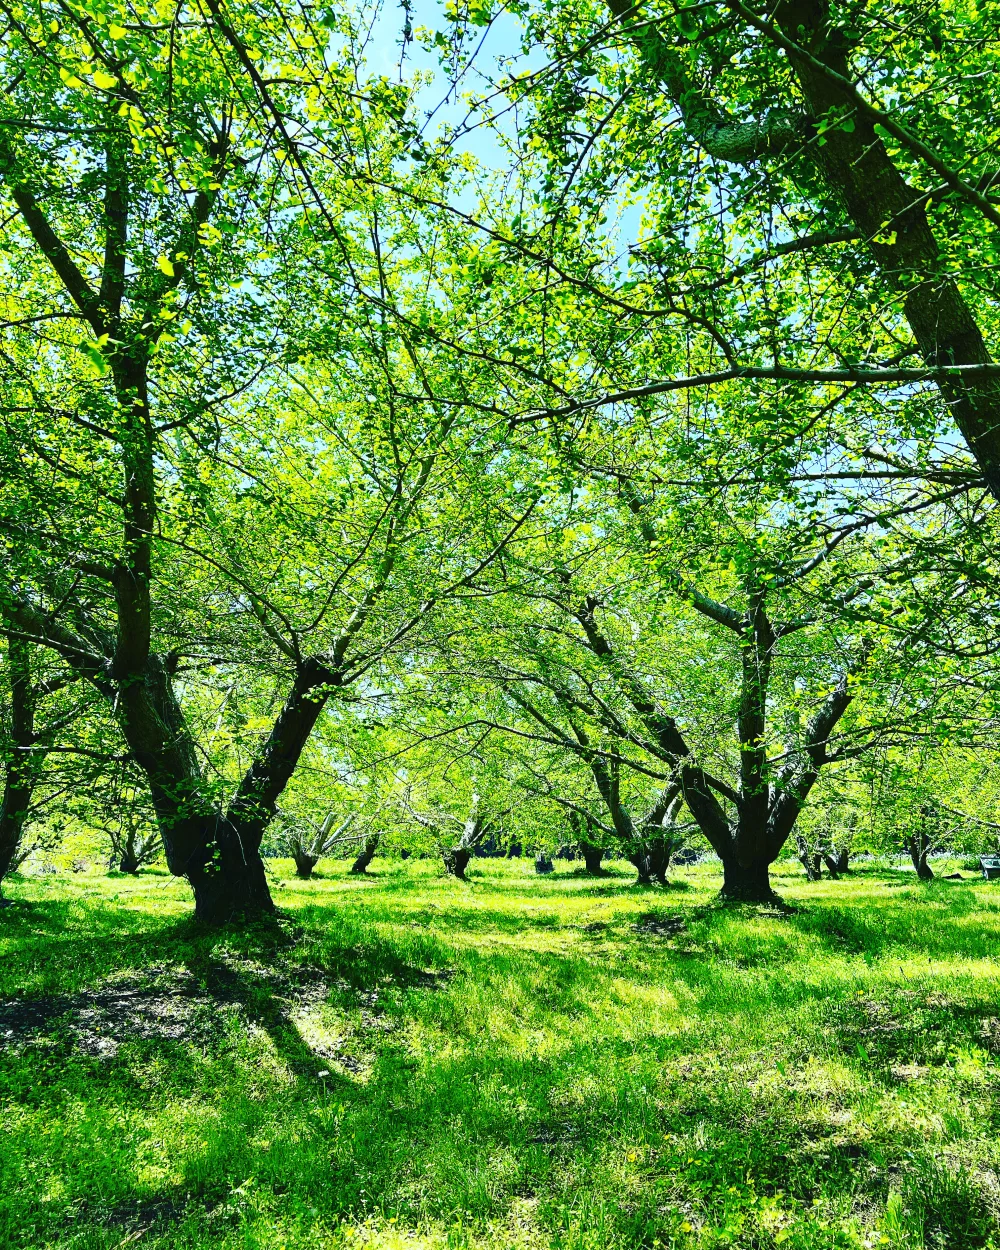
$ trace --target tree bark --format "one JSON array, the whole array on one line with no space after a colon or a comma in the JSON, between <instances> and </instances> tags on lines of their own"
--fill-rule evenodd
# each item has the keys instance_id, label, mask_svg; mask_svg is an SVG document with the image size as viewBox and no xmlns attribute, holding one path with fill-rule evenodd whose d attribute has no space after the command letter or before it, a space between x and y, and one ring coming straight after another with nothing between
<instances>
[{"instance_id":1,"label":"tree bark","mask_svg":"<svg viewBox=\"0 0 1000 1250\"><path fill-rule=\"evenodd\" d=\"M139 870L140 864L138 859L132 851L126 849L122 854L119 861L119 872L132 875L137 875Z\"/></svg>"},{"instance_id":2,"label":"tree bark","mask_svg":"<svg viewBox=\"0 0 1000 1250\"><path fill-rule=\"evenodd\" d=\"M724 881L721 896L728 901L757 903L755 902L771 903L779 901L770 884L769 877L769 862L762 859L754 860L747 864L741 863L736 856L723 858Z\"/></svg>"},{"instance_id":3,"label":"tree bark","mask_svg":"<svg viewBox=\"0 0 1000 1250\"><path fill-rule=\"evenodd\" d=\"M454 876L460 880L466 880L466 869L472 857L472 851L463 847L447 848L443 853L443 861L447 873Z\"/></svg>"},{"instance_id":4,"label":"tree bark","mask_svg":"<svg viewBox=\"0 0 1000 1250\"><path fill-rule=\"evenodd\" d=\"M935 879L935 875L927 861L928 854L932 848L931 840L923 830L904 838L904 845L909 854L919 880L928 881Z\"/></svg>"},{"instance_id":5,"label":"tree bark","mask_svg":"<svg viewBox=\"0 0 1000 1250\"><path fill-rule=\"evenodd\" d=\"M310 854L304 850L300 850L293 853L297 876L302 879L310 879L319 857Z\"/></svg>"},{"instance_id":6,"label":"tree bark","mask_svg":"<svg viewBox=\"0 0 1000 1250\"><path fill-rule=\"evenodd\" d=\"M236 921L251 921L272 916L275 910L268 885L263 861L257 849L242 844L237 831L224 817L219 817L214 828L205 828L201 840L206 852L200 862L190 864L186 874L194 892L196 919L211 925L227 924Z\"/></svg>"},{"instance_id":7,"label":"tree bark","mask_svg":"<svg viewBox=\"0 0 1000 1250\"><path fill-rule=\"evenodd\" d=\"M378 832L367 837L362 850L353 863L350 870L354 874L365 874L369 865L374 857L378 848L381 836Z\"/></svg>"},{"instance_id":8,"label":"tree bark","mask_svg":"<svg viewBox=\"0 0 1000 1250\"><path fill-rule=\"evenodd\" d=\"M8 631L8 659L11 705L11 730L3 795L0 805L0 885L15 865L39 769L39 762L31 750L35 746L34 707L29 643L12 631Z\"/></svg>"},{"instance_id":9,"label":"tree bark","mask_svg":"<svg viewBox=\"0 0 1000 1250\"><path fill-rule=\"evenodd\" d=\"M860 231L885 280L902 295L903 309L927 365L986 364L991 358L974 315L955 282L928 220L925 197L916 195L889 156L870 116L857 109L846 88L798 53L789 56L812 117L818 118L834 110L845 108L855 123L850 132L836 126L825 132L826 143L814 150L827 181ZM1000 382L990 377L968 382L945 378L937 384L994 496L1000 499ZM830 6L822 0L784 0L776 12L785 34L843 78L853 78L843 34L832 21Z\"/></svg>"},{"instance_id":10,"label":"tree bark","mask_svg":"<svg viewBox=\"0 0 1000 1250\"><path fill-rule=\"evenodd\" d=\"M637 871L637 879L635 884L640 885L651 885L652 883L648 858L645 849L641 849L627 856L628 860L633 864Z\"/></svg>"},{"instance_id":11,"label":"tree bark","mask_svg":"<svg viewBox=\"0 0 1000 1250\"><path fill-rule=\"evenodd\" d=\"M658 837L651 840L647 852L647 862L649 875L663 886L667 885L667 871L673 849L673 840L665 837Z\"/></svg>"},{"instance_id":12,"label":"tree bark","mask_svg":"<svg viewBox=\"0 0 1000 1250\"><path fill-rule=\"evenodd\" d=\"M582 841L578 843L580 852L584 860L586 872L590 875L603 875L604 871L602 864L605 849Z\"/></svg>"}]
</instances>

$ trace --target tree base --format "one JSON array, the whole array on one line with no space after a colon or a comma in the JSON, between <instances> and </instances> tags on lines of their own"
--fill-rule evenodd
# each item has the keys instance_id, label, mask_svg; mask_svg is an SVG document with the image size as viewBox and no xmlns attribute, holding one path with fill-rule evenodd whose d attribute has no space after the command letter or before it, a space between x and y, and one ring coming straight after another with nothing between
<instances>
[{"instance_id":1,"label":"tree base","mask_svg":"<svg viewBox=\"0 0 1000 1250\"><path fill-rule=\"evenodd\" d=\"M190 879L195 897L195 919L203 923L215 926L236 923L244 924L274 916L275 911L261 858L256 854L251 860L224 868L207 869Z\"/></svg>"},{"instance_id":2,"label":"tree base","mask_svg":"<svg viewBox=\"0 0 1000 1250\"><path fill-rule=\"evenodd\" d=\"M762 861L755 861L749 865L745 865L736 860L723 860L724 880L720 896L723 901L742 903L761 903L785 907L783 900L773 891L769 878L769 863Z\"/></svg>"},{"instance_id":3,"label":"tree base","mask_svg":"<svg viewBox=\"0 0 1000 1250\"><path fill-rule=\"evenodd\" d=\"M443 861L447 873L454 876L460 880L466 880L466 870L471 859L472 852L463 848L456 848L443 851Z\"/></svg>"},{"instance_id":4,"label":"tree base","mask_svg":"<svg viewBox=\"0 0 1000 1250\"><path fill-rule=\"evenodd\" d=\"M304 853L294 854L297 877L305 880L310 879L318 858Z\"/></svg>"}]
</instances>

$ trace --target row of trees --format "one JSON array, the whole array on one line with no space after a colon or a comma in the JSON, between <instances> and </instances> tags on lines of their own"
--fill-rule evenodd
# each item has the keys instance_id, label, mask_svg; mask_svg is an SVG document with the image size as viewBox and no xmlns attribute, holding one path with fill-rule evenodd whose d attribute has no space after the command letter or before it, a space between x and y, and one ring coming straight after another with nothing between
<instances>
[{"instance_id":1,"label":"row of trees","mask_svg":"<svg viewBox=\"0 0 1000 1250\"><path fill-rule=\"evenodd\" d=\"M302 864L352 827L368 830L391 791L416 827L459 826L451 867L501 828L533 843L623 847L646 878L662 876L681 825L691 825L721 858L728 897L769 898L768 867L786 847L817 842L811 805L874 790L890 814L902 784L989 830L996 719L995 504L1000 485L1000 372L987 351L996 329L992 9L930 8L903 26L891 7L789 0L763 15L743 4L454 6L414 32L407 16L395 78L374 69L389 18L358 8L37 1L5 8L0 164L4 279L0 601L9 699L0 876L18 861L30 812L39 828L98 792L152 816L171 871L191 882L197 915L213 923L272 910L261 852L276 823L299 830Z\"/></svg>"}]
</instances>

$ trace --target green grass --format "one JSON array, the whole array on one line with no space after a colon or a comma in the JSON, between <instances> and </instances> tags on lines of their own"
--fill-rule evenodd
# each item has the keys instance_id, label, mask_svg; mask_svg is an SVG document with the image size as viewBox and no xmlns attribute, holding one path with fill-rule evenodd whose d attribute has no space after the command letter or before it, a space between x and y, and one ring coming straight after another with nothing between
<instances>
[{"instance_id":1,"label":"green grass","mask_svg":"<svg viewBox=\"0 0 1000 1250\"><path fill-rule=\"evenodd\" d=\"M440 877L435 863L376 861L371 879L352 879L340 864L308 884L276 865L275 894L284 914L277 930L207 932L194 926L184 886L155 871L134 880L85 874L14 879L0 923L0 1245L7 1247L294 1247L631 1249L638 1247L997 1247L1000 1198L1000 991L995 960L1000 938L1000 887L970 881L921 884L889 871L811 886L792 870L775 884L797 908L790 916L713 905L718 879L706 866L679 871L670 890L636 889L624 868L593 882L563 863L552 877L536 878L529 862L476 861L468 885ZM648 916L685 922L654 932L633 927Z\"/></svg>"}]
</instances>

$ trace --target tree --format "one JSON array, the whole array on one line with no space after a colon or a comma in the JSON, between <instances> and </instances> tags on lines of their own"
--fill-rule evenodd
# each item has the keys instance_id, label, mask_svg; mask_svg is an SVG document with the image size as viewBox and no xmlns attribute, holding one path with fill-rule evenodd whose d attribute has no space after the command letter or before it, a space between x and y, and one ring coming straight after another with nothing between
<instances>
[{"instance_id":1,"label":"tree","mask_svg":"<svg viewBox=\"0 0 1000 1250\"><path fill-rule=\"evenodd\" d=\"M19 469L7 492L3 524L32 548L11 553L0 606L11 629L55 653L104 698L149 789L169 868L192 883L197 916L212 923L273 910L260 852L265 829L325 706L408 641L442 598L469 588L532 511L532 491L484 507L493 480L472 465L491 450L465 419L458 400L490 380L474 355L451 375L434 326L448 313L438 282L452 253L440 228L433 247L419 246L421 224L376 185L406 150L409 89L359 86L360 57L327 58L306 15L192 11L165 42L155 6L122 27L53 6L39 26L34 10L17 11L0 49L13 112L26 123L0 133L0 178L10 211L3 229L24 312L5 327L14 347L7 385L9 456ZM206 771L197 734L201 674L233 684L248 653L275 675L270 723L245 736L251 751ZM288 129L300 112L322 113L324 165L307 169ZM256 66L282 68L267 88Z\"/></svg>"}]
</instances>

